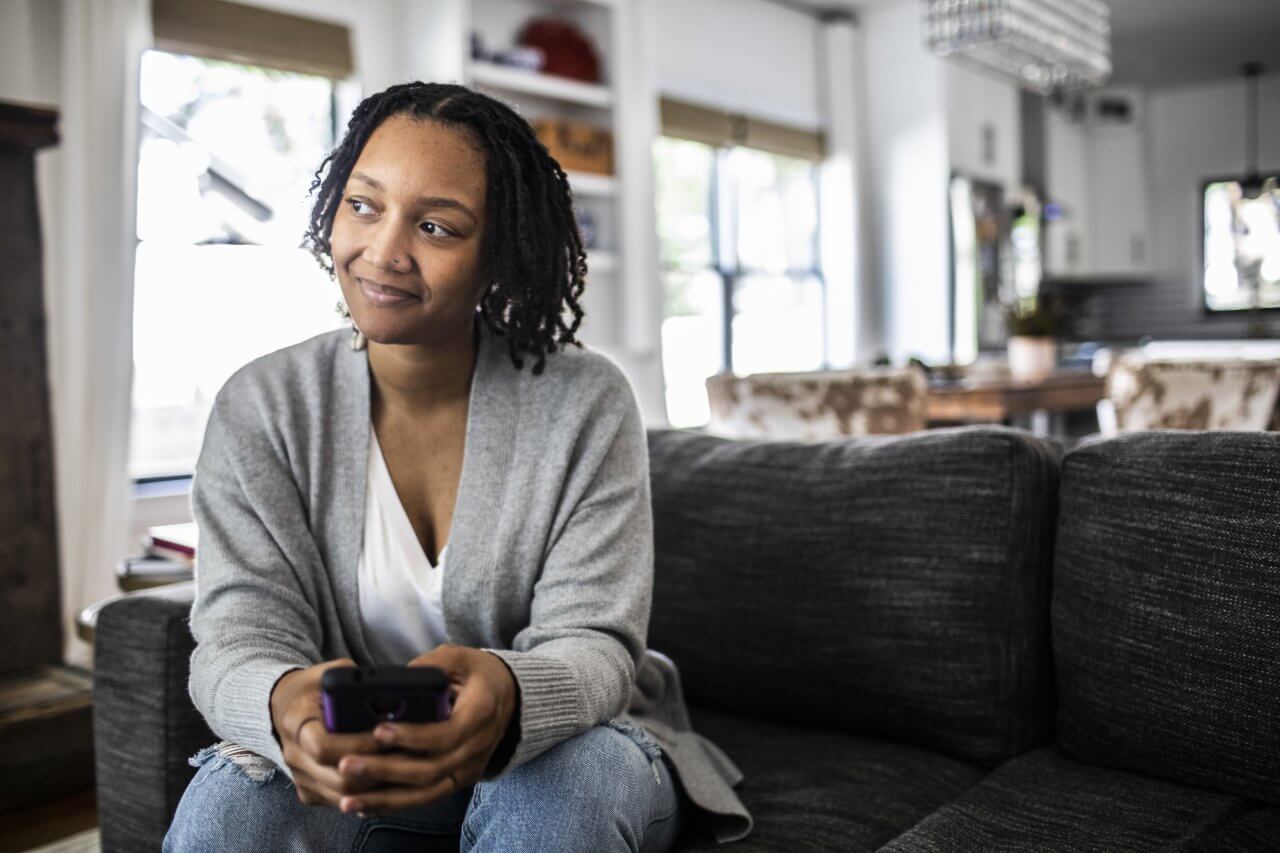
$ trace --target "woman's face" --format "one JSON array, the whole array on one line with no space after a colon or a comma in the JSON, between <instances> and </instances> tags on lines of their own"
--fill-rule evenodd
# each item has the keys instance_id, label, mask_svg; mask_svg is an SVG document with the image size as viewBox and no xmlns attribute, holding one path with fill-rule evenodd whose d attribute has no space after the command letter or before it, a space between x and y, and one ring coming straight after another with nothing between
<instances>
[{"instance_id":1,"label":"woman's face","mask_svg":"<svg viewBox=\"0 0 1280 853\"><path fill-rule=\"evenodd\" d=\"M387 118L371 135L353 167L334 218L330 240L334 268L355 326L372 342L406 344L445 340L470 329L474 311L486 286L482 259L487 185L484 156L460 130L438 123L398 115ZM396 289L383 296L378 286Z\"/></svg>"}]
</instances>

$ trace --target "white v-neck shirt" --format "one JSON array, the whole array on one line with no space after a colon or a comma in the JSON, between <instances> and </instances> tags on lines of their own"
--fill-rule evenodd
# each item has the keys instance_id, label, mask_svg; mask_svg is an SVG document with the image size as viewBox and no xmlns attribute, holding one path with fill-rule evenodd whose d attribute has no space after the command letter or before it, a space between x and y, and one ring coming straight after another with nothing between
<instances>
[{"instance_id":1,"label":"white v-neck shirt","mask_svg":"<svg viewBox=\"0 0 1280 853\"><path fill-rule=\"evenodd\" d=\"M370 424L369 454L364 543L358 562L358 588L360 617L367 647L378 665L400 665L448 641L443 613L442 586L447 545L441 549L438 565L433 566L424 552L394 486L372 424Z\"/></svg>"}]
</instances>

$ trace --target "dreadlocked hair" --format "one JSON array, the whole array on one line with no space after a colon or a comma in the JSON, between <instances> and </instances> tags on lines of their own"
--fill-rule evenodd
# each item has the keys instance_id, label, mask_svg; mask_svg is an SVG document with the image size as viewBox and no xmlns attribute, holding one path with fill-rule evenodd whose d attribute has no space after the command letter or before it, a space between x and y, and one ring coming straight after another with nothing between
<instances>
[{"instance_id":1,"label":"dreadlocked hair","mask_svg":"<svg viewBox=\"0 0 1280 853\"><path fill-rule=\"evenodd\" d=\"M524 365L522 354L536 358L532 374L541 375L548 354L570 344L583 347L575 336L584 315L580 302L587 272L586 255L572 205L572 194L566 173L536 137L528 122L502 102L459 85L415 82L392 86L363 100L354 111L341 142L318 167L310 191L316 195L303 243L331 277L335 275L330 243L333 221L351 170L372 133L388 116L400 115L462 128L486 155L487 190L486 207L485 268L492 280L478 304L483 323L507 341L510 357L518 370ZM573 319L565 323L565 308Z\"/></svg>"}]
</instances>

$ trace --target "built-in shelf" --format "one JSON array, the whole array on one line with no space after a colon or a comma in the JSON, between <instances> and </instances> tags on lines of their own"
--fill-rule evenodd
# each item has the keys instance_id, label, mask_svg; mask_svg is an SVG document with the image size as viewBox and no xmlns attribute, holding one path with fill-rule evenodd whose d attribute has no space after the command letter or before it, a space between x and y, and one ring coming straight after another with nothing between
<instances>
[{"instance_id":1,"label":"built-in shelf","mask_svg":"<svg viewBox=\"0 0 1280 853\"><path fill-rule=\"evenodd\" d=\"M484 62L471 62L470 73L473 83L513 92L593 107L608 108L613 104L613 93L606 86L584 83L560 77Z\"/></svg>"},{"instance_id":2,"label":"built-in shelf","mask_svg":"<svg viewBox=\"0 0 1280 853\"><path fill-rule=\"evenodd\" d=\"M568 171L567 175L573 192L576 196L613 197L617 192L618 186L617 179L611 176L581 172Z\"/></svg>"}]
</instances>

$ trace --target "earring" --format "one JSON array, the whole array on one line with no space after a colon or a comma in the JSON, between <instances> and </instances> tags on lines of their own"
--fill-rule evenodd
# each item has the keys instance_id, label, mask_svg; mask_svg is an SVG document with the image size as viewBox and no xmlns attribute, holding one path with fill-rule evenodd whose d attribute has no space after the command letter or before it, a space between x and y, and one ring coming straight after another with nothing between
<instances>
[{"instance_id":1,"label":"earring","mask_svg":"<svg viewBox=\"0 0 1280 853\"><path fill-rule=\"evenodd\" d=\"M353 331L353 336L350 344L352 351L359 351L367 348L367 339L352 321L351 327ZM334 307L337 313L345 319L351 320L351 315L348 308L343 301L339 300Z\"/></svg>"}]
</instances>

